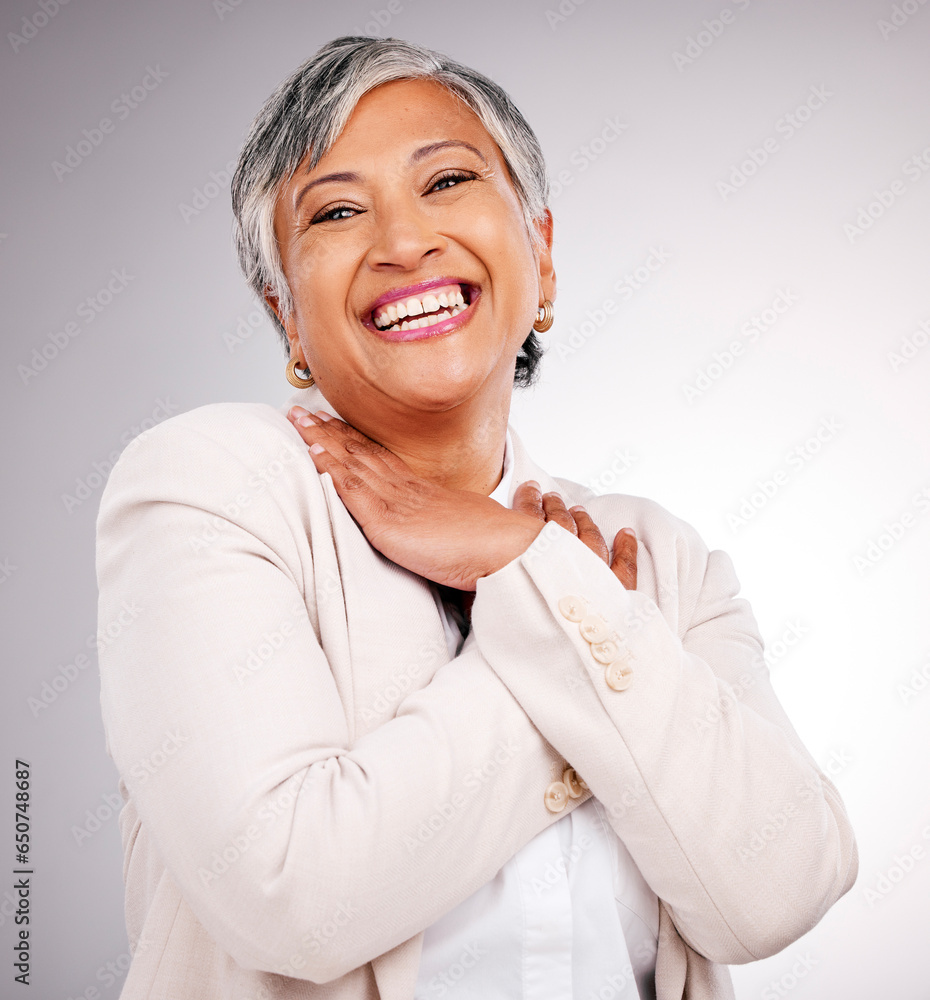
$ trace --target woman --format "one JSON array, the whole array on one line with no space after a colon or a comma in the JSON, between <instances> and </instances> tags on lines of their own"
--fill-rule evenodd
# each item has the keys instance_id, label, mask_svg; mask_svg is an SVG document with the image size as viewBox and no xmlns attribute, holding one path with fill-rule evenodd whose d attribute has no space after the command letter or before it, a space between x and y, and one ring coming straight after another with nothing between
<instances>
[{"instance_id":1,"label":"woman","mask_svg":"<svg viewBox=\"0 0 930 1000\"><path fill-rule=\"evenodd\" d=\"M555 287L545 168L535 135L494 83L445 57L397 39L337 38L281 85L254 122L232 183L240 262L289 347L288 379L300 389L279 409L259 404L210 404L164 422L128 449L109 477L97 525L101 621L127 601L138 607L132 626L101 652L102 706L109 750L121 772L127 923L135 952L122 997L543 997L732 997L726 965L774 954L811 928L856 879L856 844L837 791L801 743L770 687L757 628L725 554L708 551L690 527L640 497L598 496L535 465L507 421L513 385L531 382L541 354L535 334L551 324Z\"/></svg>"}]
</instances>

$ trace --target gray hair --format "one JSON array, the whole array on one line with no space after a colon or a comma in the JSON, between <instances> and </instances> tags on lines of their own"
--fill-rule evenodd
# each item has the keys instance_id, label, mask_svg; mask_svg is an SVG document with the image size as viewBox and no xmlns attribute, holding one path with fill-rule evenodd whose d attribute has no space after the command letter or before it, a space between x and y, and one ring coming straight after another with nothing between
<instances>
[{"instance_id":1,"label":"gray hair","mask_svg":"<svg viewBox=\"0 0 930 1000\"><path fill-rule=\"evenodd\" d=\"M311 170L339 137L360 98L376 86L399 79L433 79L448 89L475 113L500 149L521 205L527 230L537 250L542 250L542 241L533 223L544 218L549 198L549 185L543 154L537 137L505 91L491 79L435 51L402 39L344 35L325 45L278 86L255 117L239 157L231 185L232 205L235 216L235 241L239 264L250 286L262 302L287 350L286 331L264 298L266 292L276 297L285 320L293 313L293 299L284 274L274 228L274 212L278 194L308 155ZM532 329L516 361L515 384L528 386L534 380L543 350Z\"/></svg>"}]
</instances>

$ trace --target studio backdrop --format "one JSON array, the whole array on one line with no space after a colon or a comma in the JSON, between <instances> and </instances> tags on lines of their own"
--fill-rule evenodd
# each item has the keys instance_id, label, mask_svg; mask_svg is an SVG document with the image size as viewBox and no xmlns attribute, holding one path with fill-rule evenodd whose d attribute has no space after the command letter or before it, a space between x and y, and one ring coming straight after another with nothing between
<instances>
[{"instance_id":1,"label":"studio backdrop","mask_svg":"<svg viewBox=\"0 0 930 1000\"><path fill-rule=\"evenodd\" d=\"M131 607L116 621L96 621L95 517L110 468L130 440L173 415L215 401L285 402L285 353L240 273L232 249L231 173L250 120L278 83L329 39L346 34L395 36L426 44L486 73L505 87L539 135L549 167L558 293L540 381L515 395L510 421L541 466L594 489L648 496L693 525L711 547L727 550L761 627L773 685L800 735L844 797L861 849L859 881L814 930L779 955L732 971L739 998L927 1000L930 995L930 627L930 280L930 5L924 0L519 0L369 0L327 4L292 0L6 0L0 13L4 144L0 225L4 471L0 582L4 643L1 792L8 804L0 857L0 995L116 1000L130 961L123 914L118 775L105 751L96 649L133 626ZM771 820L748 849L763 851L791 819L792 802L771 801ZM27 928L30 990L16 982L12 955Z\"/></svg>"}]
</instances>

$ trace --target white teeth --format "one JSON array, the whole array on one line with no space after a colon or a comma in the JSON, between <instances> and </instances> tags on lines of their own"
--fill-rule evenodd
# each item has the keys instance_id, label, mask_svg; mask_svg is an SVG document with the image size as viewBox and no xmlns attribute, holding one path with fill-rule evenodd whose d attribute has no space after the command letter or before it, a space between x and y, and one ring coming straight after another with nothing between
<instances>
[{"instance_id":1,"label":"white teeth","mask_svg":"<svg viewBox=\"0 0 930 1000\"><path fill-rule=\"evenodd\" d=\"M398 300L377 311L378 315L374 321L376 326L382 328L396 323L404 318L418 316L428 313L433 313L442 308L448 308L456 306L465 306L465 298L460 288L453 292L442 292L438 296L428 293L421 299L413 297L403 300Z\"/></svg>"},{"instance_id":2,"label":"white teeth","mask_svg":"<svg viewBox=\"0 0 930 1000\"><path fill-rule=\"evenodd\" d=\"M379 329L391 328L395 331L403 331L428 327L460 313L467 307L461 289L453 293L441 293L438 297L428 293L422 300L413 298L403 301L399 300L384 307L374 322Z\"/></svg>"}]
</instances>

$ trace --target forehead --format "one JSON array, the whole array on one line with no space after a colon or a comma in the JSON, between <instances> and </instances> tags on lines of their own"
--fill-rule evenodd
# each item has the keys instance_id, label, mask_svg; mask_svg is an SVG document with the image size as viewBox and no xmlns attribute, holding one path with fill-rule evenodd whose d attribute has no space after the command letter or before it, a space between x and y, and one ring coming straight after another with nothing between
<instances>
[{"instance_id":1,"label":"forehead","mask_svg":"<svg viewBox=\"0 0 930 1000\"><path fill-rule=\"evenodd\" d=\"M397 119L428 122L432 121L438 126L458 125L487 133L477 115L458 97L437 81L429 79L402 79L382 84L365 93L358 101L340 138L363 124L369 127L373 122Z\"/></svg>"}]
</instances>

